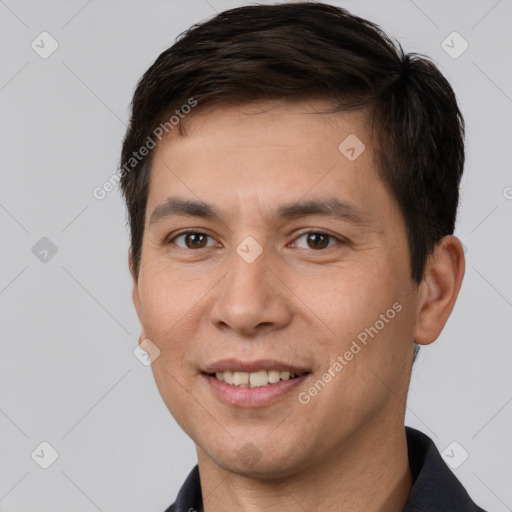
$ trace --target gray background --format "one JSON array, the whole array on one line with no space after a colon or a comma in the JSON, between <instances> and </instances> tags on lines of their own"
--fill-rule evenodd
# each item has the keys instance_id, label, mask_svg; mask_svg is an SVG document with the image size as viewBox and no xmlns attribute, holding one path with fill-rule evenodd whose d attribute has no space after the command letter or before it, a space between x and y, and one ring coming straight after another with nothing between
<instances>
[{"instance_id":1,"label":"gray background","mask_svg":"<svg viewBox=\"0 0 512 512\"><path fill-rule=\"evenodd\" d=\"M196 461L194 445L178 427L159 396L150 370L134 356L140 327L131 301L131 280L127 267L128 234L124 206L116 189L99 201L91 193L116 171L129 105L138 78L181 31L215 13L244 2L209 0L134 2L0 0L0 152L1 156L0 219L0 306L1 346L0 369L0 512L163 511L174 499L179 488ZM409 50L429 54L453 85L467 123L467 161L456 233L467 247L467 270L459 299L443 333L433 345L422 349L414 370L405 423L428 433L441 451L456 441L446 453L456 461L464 448L470 455L454 472L481 507L498 512L512 510L512 442L511 330L512 306L512 174L510 168L512 139L511 0L451 1L402 0L393 2L369 1L332 2L380 24ZM447 54L440 44L455 30L469 43L469 48L456 59ZM45 440L60 454L48 469L42 469L30 455ZM30 45L46 30L60 46L45 60ZM56 255L49 251L44 236L57 247ZM460 48L460 39L449 45Z\"/></svg>"}]
</instances>

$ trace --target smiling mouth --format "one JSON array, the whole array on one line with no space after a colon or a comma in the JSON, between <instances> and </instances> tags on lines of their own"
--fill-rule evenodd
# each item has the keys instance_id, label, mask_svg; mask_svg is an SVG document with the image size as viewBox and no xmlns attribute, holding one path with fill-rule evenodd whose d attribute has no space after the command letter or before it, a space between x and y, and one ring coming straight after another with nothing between
<instances>
[{"instance_id":1,"label":"smiling mouth","mask_svg":"<svg viewBox=\"0 0 512 512\"><path fill-rule=\"evenodd\" d=\"M268 386L283 381L293 380L303 375L309 374L311 372L303 372L301 375L287 371L271 370L270 371L262 370L255 372L247 372L227 371L208 374L209 375L224 383L234 387L242 387L251 388Z\"/></svg>"}]
</instances>

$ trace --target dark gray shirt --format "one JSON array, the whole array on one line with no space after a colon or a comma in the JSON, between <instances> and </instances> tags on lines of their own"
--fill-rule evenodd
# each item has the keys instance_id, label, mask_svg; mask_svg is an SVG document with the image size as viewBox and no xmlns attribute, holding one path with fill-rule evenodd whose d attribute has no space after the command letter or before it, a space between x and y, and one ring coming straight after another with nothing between
<instances>
[{"instance_id":1,"label":"dark gray shirt","mask_svg":"<svg viewBox=\"0 0 512 512\"><path fill-rule=\"evenodd\" d=\"M405 426L407 440L409 463L414 483L410 495L402 512L486 512L473 502L465 489L452 472L442 458L433 441L425 434L411 427ZM202 509L202 499L198 465L196 465L189 474L179 492L176 501L164 512L196 512Z\"/></svg>"}]
</instances>

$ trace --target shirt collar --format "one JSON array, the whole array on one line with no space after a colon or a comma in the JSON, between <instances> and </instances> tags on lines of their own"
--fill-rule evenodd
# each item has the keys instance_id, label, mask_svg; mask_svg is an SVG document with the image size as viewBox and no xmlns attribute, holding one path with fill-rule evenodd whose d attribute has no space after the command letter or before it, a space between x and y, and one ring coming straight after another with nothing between
<instances>
[{"instance_id":1,"label":"shirt collar","mask_svg":"<svg viewBox=\"0 0 512 512\"><path fill-rule=\"evenodd\" d=\"M405 426L406 433L409 463L414 483L410 495L402 512L485 512L472 501L468 493L449 468L439 453L433 441L425 434L411 427ZM198 465L196 465L187 477L179 492L176 501L164 512L198 512L202 507L202 498Z\"/></svg>"},{"instance_id":2,"label":"shirt collar","mask_svg":"<svg viewBox=\"0 0 512 512\"><path fill-rule=\"evenodd\" d=\"M414 482L410 495L402 512L434 511L439 512L486 512L473 502L465 489L446 464L433 441L424 433L411 427L405 427L407 439L409 464Z\"/></svg>"}]
</instances>

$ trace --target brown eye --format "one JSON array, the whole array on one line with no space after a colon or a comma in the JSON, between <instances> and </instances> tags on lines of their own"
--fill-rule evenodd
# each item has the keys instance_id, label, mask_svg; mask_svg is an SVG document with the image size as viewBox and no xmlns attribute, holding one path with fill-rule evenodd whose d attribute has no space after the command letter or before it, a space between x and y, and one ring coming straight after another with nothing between
<instances>
[{"instance_id":1,"label":"brown eye","mask_svg":"<svg viewBox=\"0 0 512 512\"><path fill-rule=\"evenodd\" d=\"M295 243L299 248L306 249L320 250L328 248L336 244L336 242L340 243L341 241L332 235L322 232L310 231L303 234L297 238ZM296 243L302 240L306 241L301 243Z\"/></svg>"},{"instance_id":2,"label":"brown eye","mask_svg":"<svg viewBox=\"0 0 512 512\"><path fill-rule=\"evenodd\" d=\"M324 234L318 233L310 233L307 238L308 244L311 248L316 249L322 249L328 246L329 242L329 236Z\"/></svg>"},{"instance_id":3,"label":"brown eye","mask_svg":"<svg viewBox=\"0 0 512 512\"><path fill-rule=\"evenodd\" d=\"M188 248L194 249L195 248L201 248L205 246L207 237L206 235L199 233L189 233L185 235L185 242Z\"/></svg>"},{"instance_id":4,"label":"brown eye","mask_svg":"<svg viewBox=\"0 0 512 512\"><path fill-rule=\"evenodd\" d=\"M169 240L169 244L173 242L179 247L185 249L199 249L207 247L207 242L210 237L205 233L189 231L179 234L173 238ZM184 240L181 244L175 242L180 239Z\"/></svg>"}]
</instances>

